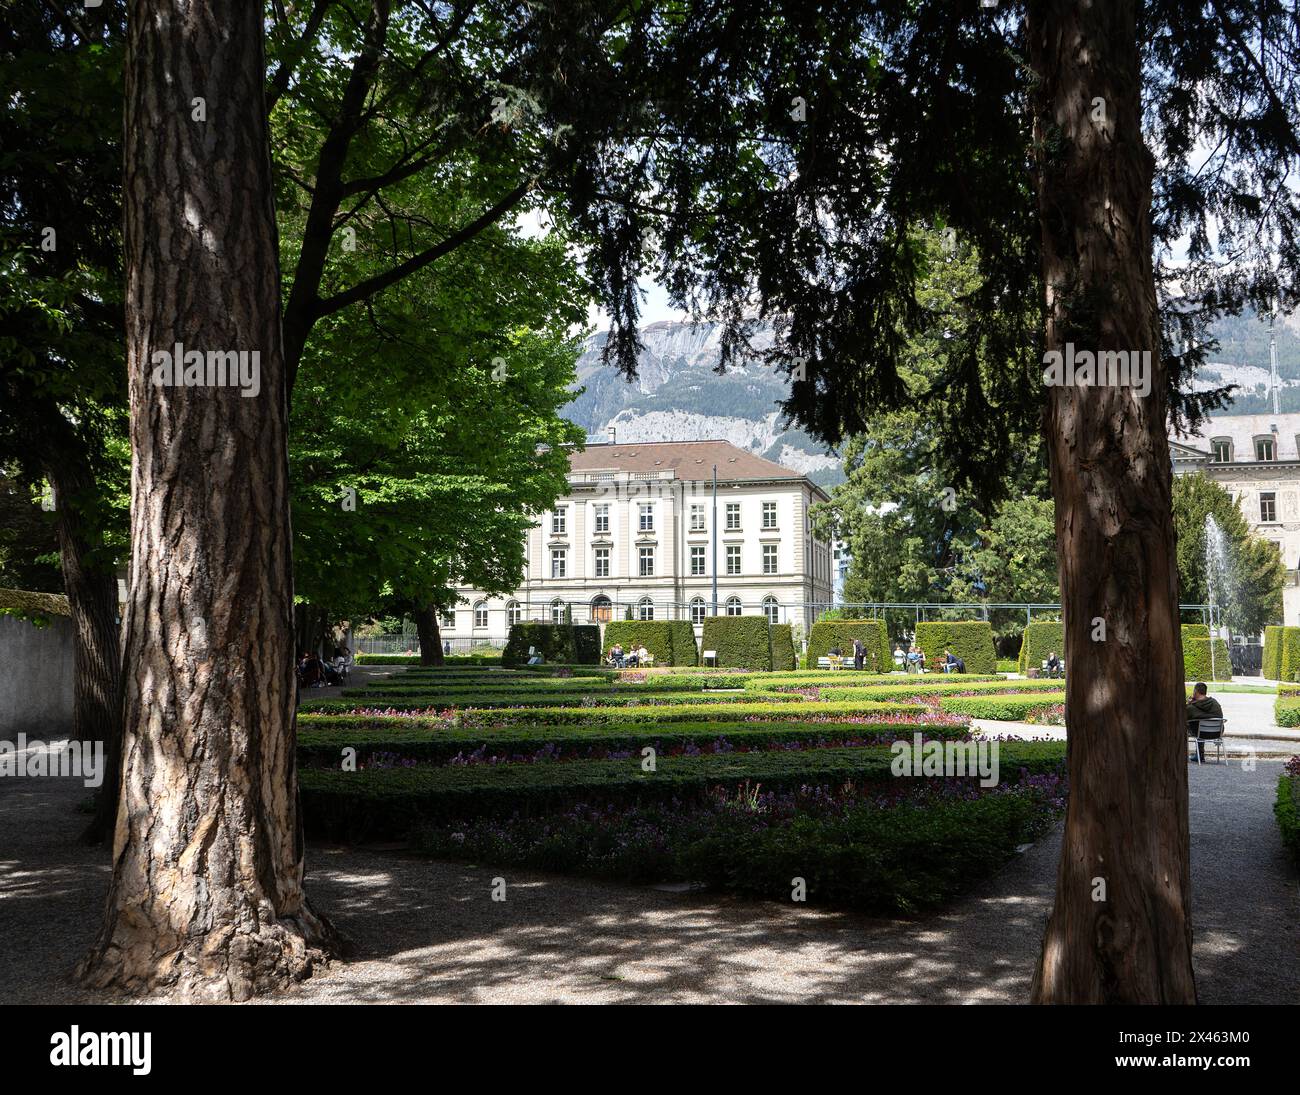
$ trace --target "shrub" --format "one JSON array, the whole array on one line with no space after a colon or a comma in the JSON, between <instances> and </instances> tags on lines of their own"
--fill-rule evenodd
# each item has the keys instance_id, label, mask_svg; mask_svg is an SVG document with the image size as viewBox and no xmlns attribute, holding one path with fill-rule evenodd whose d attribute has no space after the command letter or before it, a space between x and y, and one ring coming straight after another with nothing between
<instances>
[{"instance_id":1,"label":"shrub","mask_svg":"<svg viewBox=\"0 0 1300 1095\"><path fill-rule=\"evenodd\" d=\"M921 622L916 625L916 643L930 661L941 658L945 648L964 661L967 671L971 673L991 673L995 671L997 662L991 624L983 621L963 622Z\"/></svg>"},{"instance_id":2,"label":"shrub","mask_svg":"<svg viewBox=\"0 0 1300 1095\"><path fill-rule=\"evenodd\" d=\"M772 624L770 631L771 655L771 668L775 671L786 671L795 669L796 653L794 644L792 624Z\"/></svg>"},{"instance_id":3,"label":"shrub","mask_svg":"<svg viewBox=\"0 0 1300 1095\"><path fill-rule=\"evenodd\" d=\"M532 622L521 622L512 625L506 647L501 658L502 665L507 667L527 664L529 647L537 648L547 662L586 665L598 664L600 657L599 642L599 628L594 625L552 624Z\"/></svg>"},{"instance_id":4,"label":"shrub","mask_svg":"<svg viewBox=\"0 0 1300 1095\"><path fill-rule=\"evenodd\" d=\"M1269 625L1264 628L1264 639L1262 657L1261 673L1263 678L1269 680L1280 680L1282 626Z\"/></svg>"},{"instance_id":5,"label":"shrub","mask_svg":"<svg viewBox=\"0 0 1300 1095\"><path fill-rule=\"evenodd\" d=\"M1206 624L1183 624L1181 627L1182 638L1184 642L1189 639L1208 639L1210 636L1209 626Z\"/></svg>"},{"instance_id":6,"label":"shrub","mask_svg":"<svg viewBox=\"0 0 1300 1095\"><path fill-rule=\"evenodd\" d=\"M766 616L709 616L704 620L702 649L716 651L717 666L764 671L772 669L769 624Z\"/></svg>"},{"instance_id":7,"label":"shrub","mask_svg":"<svg viewBox=\"0 0 1300 1095\"><path fill-rule=\"evenodd\" d=\"M673 665L673 636L670 623L663 621L623 621L609 621L605 627L602 655L606 654L615 644L621 644L625 651L635 650L643 644L658 665Z\"/></svg>"},{"instance_id":8,"label":"shrub","mask_svg":"<svg viewBox=\"0 0 1300 1095\"><path fill-rule=\"evenodd\" d=\"M1030 667L1040 668L1050 652L1054 651L1060 656L1064 657L1064 642L1063 623L1059 621L1030 622L1023 632L1018 664L1020 673L1025 674Z\"/></svg>"},{"instance_id":9,"label":"shrub","mask_svg":"<svg viewBox=\"0 0 1300 1095\"><path fill-rule=\"evenodd\" d=\"M1295 681L1297 672L1300 668L1300 627L1282 627L1281 644L1281 653L1279 669L1280 679L1289 682Z\"/></svg>"},{"instance_id":10,"label":"shrub","mask_svg":"<svg viewBox=\"0 0 1300 1095\"><path fill-rule=\"evenodd\" d=\"M563 762L369 768L349 773L336 768L305 768L299 773L304 823L310 834L352 839L404 837L420 822L491 815L526 815L579 802L697 801L712 788L759 782L765 791L819 784L838 787L849 781L892 783L893 751L882 746L658 757L654 773L643 770L639 753L628 758ZM1059 770L1066 749L1063 742L1001 743L1000 772L1040 774Z\"/></svg>"},{"instance_id":11,"label":"shrub","mask_svg":"<svg viewBox=\"0 0 1300 1095\"><path fill-rule=\"evenodd\" d=\"M1284 847L1288 849L1298 865L1300 865L1300 757L1295 757L1287 765L1287 771L1280 775L1274 809Z\"/></svg>"},{"instance_id":12,"label":"shrub","mask_svg":"<svg viewBox=\"0 0 1300 1095\"><path fill-rule=\"evenodd\" d=\"M822 686L819 690L819 698L827 701L858 698L875 701L904 701L909 699L963 695L1010 695L1041 692L1059 693L1063 688L1061 680L1012 680L990 681L956 679L936 676L928 679L920 677L915 684L894 683L865 687L839 687L837 680L834 686Z\"/></svg>"},{"instance_id":13,"label":"shrub","mask_svg":"<svg viewBox=\"0 0 1300 1095\"><path fill-rule=\"evenodd\" d=\"M1005 721L1025 721L1031 716L1066 701L1064 692L1051 693L1045 692L1041 694L986 696L982 695L946 697L940 699L940 708L947 713L967 715L974 718Z\"/></svg>"},{"instance_id":14,"label":"shrub","mask_svg":"<svg viewBox=\"0 0 1300 1095\"><path fill-rule=\"evenodd\" d=\"M1300 695L1292 693L1280 693L1275 701L1275 723L1281 727L1293 727L1300 726Z\"/></svg>"},{"instance_id":15,"label":"shrub","mask_svg":"<svg viewBox=\"0 0 1300 1095\"><path fill-rule=\"evenodd\" d=\"M885 621L878 619L854 620L822 619L814 623L810 634L804 668L817 669L819 658L827 655L830 649L838 644L846 658L851 657L854 639L861 639L866 649L865 670L875 673L888 672L892 667L892 655Z\"/></svg>"},{"instance_id":16,"label":"shrub","mask_svg":"<svg viewBox=\"0 0 1300 1095\"><path fill-rule=\"evenodd\" d=\"M693 667L699 665L699 655L693 626L689 620L676 620L669 624L672 634L673 666L682 667Z\"/></svg>"},{"instance_id":17,"label":"shrub","mask_svg":"<svg viewBox=\"0 0 1300 1095\"><path fill-rule=\"evenodd\" d=\"M1213 662L1211 658L1211 642L1209 638L1189 637L1184 633L1183 642L1184 681L1232 680L1232 671L1230 653L1227 642L1220 638L1214 639Z\"/></svg>"}]
</instances>

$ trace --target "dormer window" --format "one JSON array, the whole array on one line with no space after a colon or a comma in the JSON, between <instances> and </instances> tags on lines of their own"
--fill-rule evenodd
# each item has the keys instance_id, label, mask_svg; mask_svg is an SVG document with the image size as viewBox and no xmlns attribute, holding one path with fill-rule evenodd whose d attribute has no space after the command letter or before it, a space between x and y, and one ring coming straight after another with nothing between
<instances>
[{"instance_id":1,"label":"dormer window","mask_svg":"<svg viewBox=\"0 0 1300 1095\"><path fill-rule=\"evenodd\" d=\"M1277 452L1276 441L1272 436L1262 436L1254 438L1255 457L1258 462L1275 462Z\"/></svg>"},{"instance_id":2,"label":"dormer window","mask_svg":"<svg viewBox=\"0 0 1300 1095\"><path fill-rule=\"evenodd\" d=\"M1212 453L1212 461L1220 463L1230 463L1232 460L1232 441L1228 438L1216 438L1211 441Z\"/></svg>"}]
</instances>

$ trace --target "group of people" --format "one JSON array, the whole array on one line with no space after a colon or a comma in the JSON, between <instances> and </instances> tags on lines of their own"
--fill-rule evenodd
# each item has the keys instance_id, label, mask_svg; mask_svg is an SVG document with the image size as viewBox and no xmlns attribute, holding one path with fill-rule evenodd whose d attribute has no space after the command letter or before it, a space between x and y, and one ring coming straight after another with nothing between
<instances>
[{"instance_id":1,"label":"group of people","mask_svg":"<svg viewBox=\"0 0 1300 1095\"><path fill-rule=\"evenodd\" d=\"M895 665L901 666L908 671L922 671L925 663L925 655L923 650L915 644L910 645L906 652L899 643L895 648L893 658Z\"/></svg>"},{"instance_id":2,"label":"group of people","mask_svg":"<svg viewBox=\"0 0 1300 1095\"><path fill-rule=\"evenodd\" d=\"M620 669L637 667L643 665L652 660L650 653L643 644L631 650L625 651L620 643L616 642L610 649L607 656L608 664Z\"/></svg>"},{"instance_id":3,"label":"group of people","mask_svg":"<svg viewBox=\"0 0 1300 1095\"><path fill-rule=\"evenodd\" d=\"M351 651L345 646L340 646L332 660L324 661L313 651L304 652L296 666L297 681L300 688L325 687L341 684L351 660Z\"/></svg>"},{"instance_id":4,"label":"group of people","mask_svg":"<svg viewBox=\"0 0 1300 1095\"><path fill-rule=\"evenodd\" d=\"M865 664L866 654L866 647L860 639L854 639L852 646L852 655L855 670L862 670ZM842 659L844 654L842 649L837 642L828 652L828 656L837 659Z\"/></svg>"}]
</instances>

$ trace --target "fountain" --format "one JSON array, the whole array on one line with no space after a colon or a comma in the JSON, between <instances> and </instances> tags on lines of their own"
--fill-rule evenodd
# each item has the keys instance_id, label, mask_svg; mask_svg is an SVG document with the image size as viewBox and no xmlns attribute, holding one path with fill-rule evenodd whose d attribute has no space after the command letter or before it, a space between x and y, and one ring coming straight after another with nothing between
<instances>
[{"instance_id":1,"label":"fountain","mask_svg":"<svg viewBox=\"0 0 1300 1095\"><path fill-rule=\"evenodd\" d=\"M1207 514L1205 522L1207 602L1210 608L1209 631L1210 637L1211 679L1218 679L1215 657L1216 622L1220 618L1216 611L1216 586L1221 600L1231 601L1231 547L1226 535L1212 514Z\"/></svg>"}]
</instances>

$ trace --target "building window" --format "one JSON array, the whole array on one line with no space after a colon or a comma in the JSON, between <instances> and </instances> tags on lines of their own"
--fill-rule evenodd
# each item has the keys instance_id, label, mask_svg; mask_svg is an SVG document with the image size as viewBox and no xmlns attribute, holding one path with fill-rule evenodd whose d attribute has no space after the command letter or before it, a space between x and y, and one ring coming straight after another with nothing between
<instances>
[{"instance_id":1,"label":"building window","mask_svg":"<svg viewBox=\"0 0 1300 1095\"><path fill-rule=\"evenodd\" d=\"M768 575L773 575L778 573L778 545L774 544L764 544L762 547L762 573Z\"/></svg>"},{"instance_id":2,"label":"building window","mask_svg":"<svg viewBox=\"0 0 1300 1095\"><path fill-rule=\"evenodd\" d=\"M690 574L693 576L701 576L706 574L705 546L692 546L690 549Z\"/></svg>"},{"instance_id":3,"label":"building window","mask_svg":"<svg viewBox=\"0 0 1300 1095\"><path fill-rule=\"evenodd\" d=\"M556 625L560 625L566 622L566 614L564 602L557 600L551 603L551 622Z\"/></svg>"},{"instance_id":4,"label":"building window","mask_svg":"<svg viewBox=\"0 0 1300 1095\"><path fill-rule=\"evenodd\" d=\"M642 577L652 577L655 573L655 549L652 547L642 547L639 551L639 575Z\"/></svg>"},{"instance_id":5,"label":"building window","mask_svg":"<svg viewBox=\"0 0 1300 1095\"><path fill-rule=\"evenodd\" d=\"M726 575L741 575L741 547L738 545L728 545L726 548Z\"/></svg>"},{"instance_id":6,"label":"building window","mask_svg":"<svg viewBox=\"0 0 1300 1095\"><path fill-rule=\"evenodd\" d=\"M654 618L654 606L650 598L644 598L638 603L637 610L637 618L642 621L652 621Z\"/></svg>"},{"instance_id":7,"label":"building window","mask_svg":"<svg viewBox=\"0 0 1300 1095\"><path fill-rule=\"evenodd\" d=\"M1261 523L1271 523L1276 521L1276 492L1261 492L1259 499L1260 509L1260 519Z\"/></svg>"},{"instance_id":8,"label":"building window","mask_svg":"<svg viewBox=\"0 0 1300 1095\"><path fill-rule=\"evenodd\" d=\"M741 529L740 503L726 503L725 510L725 528L729 531L735 531Z\"/></svg>"},{"instance_id":9,"label":"building window","mask_svg":"<svg viewBox=\"0 0 1300 1095\"><path fill-rule=\"evenodd\" d=\"M603 623L609 622L612 618L612 605L610 599L604 596L599 596L593 599L591 606L591 618L594 622Z\"/></svg>"},{"instance_id":10,"label":"building window","mask_svg":"<svg viewBox=\"0 0 1300 1095\"><path fill-rule=\"evenodd\" d=\"M1262 462L1270 462L1276 460L1276 445L1275 440L1271 437L1261 437L1255 439L1255 450L1256 460Z\"/></svg>"},{"instance_id":11,"label":"building window","mask_svg":"<svg viewBox=\"0 0 1300 1095\"><path fill-rule=\"evenodd\" d=\"M642 532L650 532L654 531L654 511L653 504L643 503L639 505L639 530Z\"/></svg>"},{"instance_id":12,"label":"building window","mask_svg":"<svg viewBox=\"0 0 1300 1095\"><path fill-rule=\"evenodd\" d=\"M552 535L562 535L566 533L567 527L567 507L559 507L552 513L551 529Z\"/></svg>"},{"instance_id":13,"label":"building window","mask_svg":"<svg viewBox=\"0 0 1300 1095\"><path fill-rule=\"evenodd\" d=\"M447 608L442 611L440 627L443 629L453 629L455 625L455 613L453 608Z\"/></svg>"},{"instance_id":14,"label":"building window","mask_svg":"<svg viewBox=\"0 0 1300 1095\"><path fill-rule=\"evenodd\" d=\"M701 532L705 531L705 506L702 504L691 504L690 509L690 532Z\"/></svg>"},{"instance_id":15,"label":"building window","mask_svg":"<svg viewBox=\"0 0 1300 1095\"><path fill-rule=\"evenodd\" d=\"M608 534L610 530L610 508L608 503L603 503L595 505L594 518L594 532L598 534Z\"/></svg>"},{"instance_id":16,"label":"building window","mask_svg":"<svg viewBox=\"0 0 1300 1095\"><path fill-rule=\"evenodd\" d=\"M488 625L488 609L485 602L479 602L474 606L473 615L473 627L477 629L486 628Z\"/></svg>"},{"instance_id":17,"label":"building window","mask_svg":"<svg viewBox=\"0 0 1300 1095\"><path fill-rule=\"evenodd\" d=\"M727 616L742 616L743 606L739 597L734 596L727 599L725 606Z\"/></svg>"},{"instance_id":18,"label":"building window","mask_svg":"<svg viewBox=\"0 0 1300 1095\"><path fill-rule=\"evenodd\" d=\"M1225 463L1230 463L1232 459L1232 443L1230 439L1219 438L1212 441L1212 460L1216 462Z\"/></svg>"},{"instance_id":19,"label":"building window","mask_svg":"<svg viewBox=\"0 0 1300 1095\"><path fill-rule=\"evenodd\" d=\"M763 611L768 620L769 624L776 625L779 621L779 606L776 598L768 596L763 602Z\"/></svg>"},{"instance_id":20,"label":"building window","mask_svg":"<svg viewBox=\"0 0 1300 1095\"><path fill-rule=\"evenodd\" d=\"M762 505L762 527L765 529L775 529L777 526L777 503L774 501L765 501Z\"/></svg>"},{"instance_id":21,"label":"building window","mask_svg":"<svg viewBox=\"0 0 1300 1095\"><path fill-rule=\"evenodd\" d=\"M567 575L567 551L564 549L552 549L551 554L551 577L554 579L564 579Z\"/></svg>"},{"instance_id":22,"label":"building window","mask_svg":"<svg viewBox=\"0 0 1300 1095\"><path fill-rule=\"evenodd\" d=\"M594 549L594 576L600 578L607 578L610 574L610 548L599 547Z\"/></svg>"},{"instance_id":23,"label":"building window","mask_svg":"<svg viewBox=\"0 0 1300 1095\"><path fill-rule=\"evenodd\" d=\"M692 624L702 624L706 616L706 604L703 598L697 597L690 602L690 617Z\"/></svg>"},{"instance_id":24,"label":"building window","mask_svg":"<svg viewBox=\"0 0 1300 1095\"><path fill-rule=\"evenodd\" d=\"M516 601L510 601L507 605L507 618L508 624L512 626L521 622L523 617L523 613L521 605Z\"/></svg>"}]
</instances>

